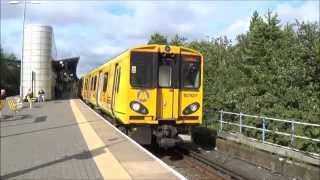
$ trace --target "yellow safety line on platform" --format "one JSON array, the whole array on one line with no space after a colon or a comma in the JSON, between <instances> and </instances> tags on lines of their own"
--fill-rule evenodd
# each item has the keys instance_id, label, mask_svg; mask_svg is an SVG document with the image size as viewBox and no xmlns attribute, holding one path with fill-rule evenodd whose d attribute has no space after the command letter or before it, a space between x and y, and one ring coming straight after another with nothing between
<instances>
[{"instance_id":1,"label":"yellow safety line on platform","mask_svg":"<svg viewBox=\"0 0 320 180\"><path fill-rule=\"evenodd\" d=\"M74 101L75 100L71 100L70 102L73 113L83 136L89 149L98 168L101 174L104 179L132 179L125 169L123 168L119 162L112 154L108 149L106 146L96 133L87 120L79 109L77 105ZM105 151L102 154L101 151ZM88 122L89 123L82 123L84 122Z\"/></svg>"}]
</instances>

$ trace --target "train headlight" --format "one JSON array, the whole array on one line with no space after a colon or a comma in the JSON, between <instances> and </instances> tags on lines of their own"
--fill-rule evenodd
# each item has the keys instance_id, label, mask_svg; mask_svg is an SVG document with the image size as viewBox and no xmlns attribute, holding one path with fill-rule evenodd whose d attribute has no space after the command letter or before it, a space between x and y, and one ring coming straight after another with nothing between
<instances>
[{"instance_id":1,"label":"train headlight","mask_svg":"<svg viewBox=\"0 0 320 180\"><path fill-rule=\"evenodd\" d=\"M140 107L140 104L138 103L132 103L132 109L135 111L139 111Z\"/></svg>"},{"instance_id":2,"label":"train headlight","mask_svg":"<svg viewBox=\"0 0 320 180\"><path fill-rule=\"evenodd\" d=\"M199 109L200 105L198 102L195 102L189 105L183 110L183 114L186 115L191 114L195 112Z\"/></svg>"},{"instance_id":3,"label":"train headlight","mask_svg":"<svg viewBox=\"0 0 320 180\"><path fill-rule=\"evenodd\" d=\"M195 104L191 104L190 106L190 110L193 112L195 112L198 108L199 107Z\"/></svg>"},{"instance_id":4,"label":"train headlight","mask_svg":"<svg viewBox=\"0 0 320 180\"><path fill-rule=\"evenodd\" d=\"M148 110L144 105L137 101L132 101L131 103L130 101L130 106L133 111L143 114L148 114Z\"/></svg>"}]
</instances>

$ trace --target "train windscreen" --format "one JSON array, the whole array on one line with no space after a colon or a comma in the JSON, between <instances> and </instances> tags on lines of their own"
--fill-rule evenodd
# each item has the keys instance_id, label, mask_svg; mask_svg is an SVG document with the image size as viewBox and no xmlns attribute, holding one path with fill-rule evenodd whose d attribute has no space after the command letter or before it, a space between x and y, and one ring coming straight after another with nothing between
<instances>
[{"instance_id":1,"label":"train windscreen","mask_svg":"<svg viewBox=\"0 0 320 180\"><path fill-rule=\"evenodd\" d=\"M182 88L198 88L200 84L200 67L201 69L200 62L200 57L194 56L182 56L181 75L181 84Z\"/></svg>"},{"instance_id":2,"label":"train windscreen","mask_svg":"<svg viewBox=\"0 0 320 180\"><path fill-rule=\"evenodd\" d=\"M131 55L131 61L130 78L131 84L133 87L146 88L153 88L155 85L154 81L155 77L154 69L156 60L155 57L155 53L137 52L132 52Z\"/></svg>"},{"instance_id":3,"label":"train windscreen","mask_svg":"<svg viewBox=\"0 0 320 180\"><path fill-rule=\"evenodd\" d=\"M199 56L191 56L183 55L181 56L173 54L162 54L143 52L132 52L131 55L130 78L131 85L136 88L153 88L157 87L164 88L181 88L194 89L199 88L200 84L200 79L201 61Z\"/></svg>"}]
</instances>

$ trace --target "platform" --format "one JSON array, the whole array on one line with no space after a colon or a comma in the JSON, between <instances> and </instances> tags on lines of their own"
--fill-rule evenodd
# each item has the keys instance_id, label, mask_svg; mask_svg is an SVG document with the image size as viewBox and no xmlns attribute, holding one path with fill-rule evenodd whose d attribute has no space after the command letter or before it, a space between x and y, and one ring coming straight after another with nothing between
<instances>
[{"instance_id":1,"label":"platform","mask_svg":"<svg viewBox=\"0 0 320 180\"><path fill-rule=\"evenodd\" d=\"M184 179L184 177L161 161L132 140L123 134L86 105L79 99L68 100L52 101L41 103L36 103L32 109L28 109L27 104L16 117L12 117L13 113L5 109L1 121L1 179L111 179Z\"/></svg>"}]
</instances>

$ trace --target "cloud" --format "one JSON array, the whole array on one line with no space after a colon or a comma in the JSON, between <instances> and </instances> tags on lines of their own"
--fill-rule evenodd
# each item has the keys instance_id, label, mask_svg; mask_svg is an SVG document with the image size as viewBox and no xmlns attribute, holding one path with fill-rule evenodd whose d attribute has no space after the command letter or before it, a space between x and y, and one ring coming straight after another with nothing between
<instances>
[{"instance_id":1,"label":"cloud","mask_svg":"<svg viewBox=\"0 0 320 180\"><path fill-rule=\"evenodd\" d=\"M319 12L320 2L318 1L305 1L304 3L299 5L300 6L292 6L290 3L286 2L288 3L279 4L276 9L276 11L278 14L281 20L285 22L294 22L296 19L300 21L307 21L312 22L316 21L319 22L319 16L320 18Z\"/></svg>"},{"instance_id":2,"label":"cloud","mask_svg":"<svg viewBox=\"0 0 320 180\"><path fill-rule=\"evenodd\" d=\"M236 39L236 36L243 33L247 32L249 29L250 21L250 17L245 17L247 18L239 19L237 20L228 27L226 29L223 35L227 36L228 38L232 40Z\"/></svg>"},{"instance_id":3,"label":"cloud","mask_svg":"<svg viewBox=\"0 0 320 180\"><path fill-rule=\"evenodd\" d=\"M301 2L290 3L286 2L281 4L276 5L276 9L270 9L273 13L277 13L282 24L287 23L292 23L296 21L294 20L304 21L315 22L319 22L319 1L307 1L300 3ZM221 32L218 33L217 36L227 36L230 40L235 40L237 35L247 32L249 29L251 14L250 15L250 16L243 17L237 19ZM259 14L263 16L266 15L268 9L264 9L264 11L260 10Z\"/></svg>"},{"instance_id":4,"label":"cloud","mask_svg":"<svg viewBox=\"0 0 320 180\"><path fill-rule=\"evenodd\" d=\"M237 34L245 32L249 26L250 17L254 10L265 11L269 8L274 9L279 13L281 19L288 21L295 18L315 20L315 6L313 2L304 2L301 6L293 6L290 2L280 4L274 1L265 1L261 2L249 1L245 2L233 1L204 1L202 2L194 1L123 1L119 2L115 1L41 1L41 4L28 4L27 11L27 23L39 23L53 25L56 46L59 57L76 56L80 56L80 62L78 68L78 74L86 72L126 49L138 45L145 44L152 33L157 32L170 36L178 34L188 38L188 40L201 39L205 38L207 35L214 36L226 35L232 39L236 37ZM11 51L19 55L21 51L21 41L22 5L8 5L7 1L1 1L1 43L5 50Z\"/></svg>"}]
</instances>

